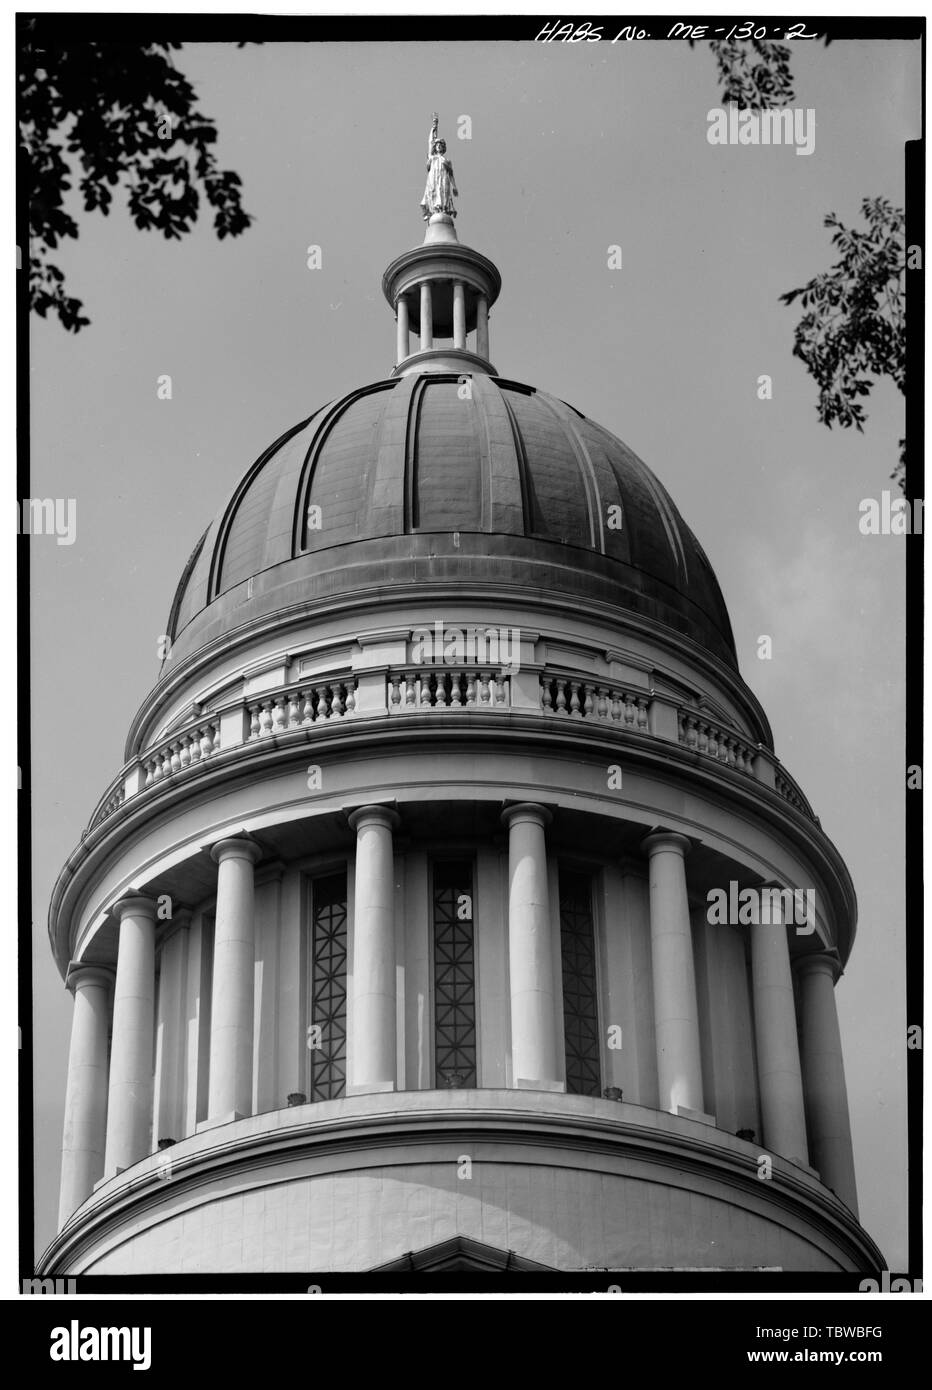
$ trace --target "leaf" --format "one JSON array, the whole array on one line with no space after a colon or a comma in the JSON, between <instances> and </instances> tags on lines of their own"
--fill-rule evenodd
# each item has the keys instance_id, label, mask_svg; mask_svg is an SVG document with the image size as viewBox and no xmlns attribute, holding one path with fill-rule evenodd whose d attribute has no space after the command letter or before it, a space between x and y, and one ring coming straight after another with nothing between
<instances>
[{"instance_id":1,"label":"leaf","mask_svg":"<svg viewBox=\"0 0 932 1390\"><path fill-rule=\"evenodd\" d=\"M196 108L196 92L169 55L181 46L170 41L141 45L85 42L60 44L44 17L37 18L30 41L20 46L17 78L20 128L19 149L29 193L29 234L39 253L30 257L30 304L41 317L53 312L68 331L76 331L89 323L78 300L70 299L41 258L64 237L78 238L78 225L62 206L78 168L83 172L77 186L83 210L109 215L116 188L122 186L130 219L140 231L161 230L167 239L176 240L191 230L198 217L200 190L212 206L224 209L220 226L214 217L216 234L237 235L252 221L241 205L241 180L232 170L218 175L213 150L219 136L215 124ZM172 116L171 140L159 138L158 131L165 114ZM212 187L219 177L222 194Z\"/></svg>"},{"instance_id":2,"label":"leaf","mask_svg":"<svg viewBox=\"0 0 932 1390\"><path fill-rule=\"evenodd\" d=\"M824 218L822 225L836 229L831 239L841 257L831 269L814 277L808 284L780 295L780 302L790 305L800 296L802 308L810 309L795 326L793 356L803 361L819 390L817 410L821 422L829 428L835 423L862 431L867 417L859 400L869 396L876 380L888 375L902 392L905 388L905 222L903 212L884 199L863 199L860 212L870 225L870 234L843 225L833 212Z\"/></svg>"}]
</instances>

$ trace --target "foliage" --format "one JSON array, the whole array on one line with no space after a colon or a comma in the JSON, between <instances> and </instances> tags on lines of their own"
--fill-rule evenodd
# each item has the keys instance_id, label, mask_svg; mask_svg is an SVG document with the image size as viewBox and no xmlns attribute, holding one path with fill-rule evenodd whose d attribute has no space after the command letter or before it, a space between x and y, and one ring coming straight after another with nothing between
<instances>
[{"instance_id":1,"label":"foliage","mask_svg":"<svg viewBox=\"0 0 932 1390\"><path fill-rule=\"evenodd\" d=\"M804 285L781 296L781 301L789 305L799 297L804 314L795 329L794 355L802 360L819 388L818 417L829 429L834 422L862 431L867 417L860 400L869 395L876 378L888 376L905 395L905 241L904 212L882 198L864 199L861 211L868 226L865 232L844 226L832 212L823 224L833 229L832 244L841 252L839 262ZM903 487L905 465L905 441L900 441L900 459L892 475Z\"/></svg>"},{"instance_id":2,"label":"foliage","mask_svg":"<svg viewBox=\"0 0 932 1390\"><path fill-rule=\"evenodd\" d=\"M83 303L67 294L62 271L48 257L63 238L78 238L78 224L66 208L66 195L77 179L84 210L109 215L117 191L124 194L129 214L139 230L160 231L166 239L179 238L196 223L202 195L213 210L213 225L218 238L240 235L252 220L242 207L238 174L219 169L212 147L218 138L215 124L196 109L196 92L171 57L180 44L167 42L138 45L84 42L54 47L28 28L19 55L18 88L20 183L28 197L30 305L41 317L56 313L64 328L77 332L91 321L82 314Z\"/></svg>"},{"instance_id":3,"label":"foliage","mask_svg":"<svg viewBox=\"0 0 932 1390\"><path fill-rule=\"evenodd\" d=\"M751 110L787 106L794 100L793 80L789 65L790 49L787 45L765 40L750 39L746 41L712 41L709 45L716 59L719 79L722 85L722 105L732 104Z\"/></svg>"},{"instance_id":4,"label":"foliage","mask_svg":"<svg viewBox=\"0 0 932 1390\"><path fill-rule=\"evenodd\" d=\"M789 45L766 39L731 39L727 40L712 40L707 43L716 61L719 80L722 86L721 99L723 105L733 104L743 109L758 110L789 106L796 99L790 63L791 49ZM821 35L823 42L827 47L831 40ZM690 40L691 47L702 41Z\"/></svg>"}]
</instances>

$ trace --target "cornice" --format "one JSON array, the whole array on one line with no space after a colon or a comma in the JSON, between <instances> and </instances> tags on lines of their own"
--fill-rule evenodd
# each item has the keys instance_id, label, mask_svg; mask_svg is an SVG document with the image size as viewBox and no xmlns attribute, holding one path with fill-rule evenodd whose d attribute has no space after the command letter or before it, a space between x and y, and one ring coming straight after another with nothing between
<instances>
[{"instance_id":1,"label":"cornice","mask_svg":"<svg viewBox=\"0 0 932 1390\"><path fill-rule=\"evenodd\" d=\"M315 758L332 750L343 758L376 750L380 756L404 756L412 746L421 751L428 742L439 751L494 750L511 745L521 750L590 754L598 748L607 756L661 772L665 781L682 776L720 798L741 816L763 822L770 834L782 835L804 858L818 862L822 876L835 885L834 918L840 934L847 927L850 935L838 943L843 961L847 960L855 934L857 904L852 879L837 848L821 828L765 784L671 740L574 720L542 717L539 713L445 710L438 716L436 711L379 716L343 721L335 728L328 722L238 745L139 792L87 834L66 862L54 886L49 914L49 935L60 971L66 968L72 944L61 935L85 885L118 847L149 827L218 792L267 775L285 775L291 763L303 763L312 747Z\"/></svg>"},{"instance_id":2,"label":"cornice","mask_svg":"<svg viewBox=\"0 0 932 1390\"><path fill-rule=\"evenodd\" d=\"M222 659L225 663L238 648L263 639L274 633L283 636L282 653L288 650L287 634L299 628L361 613L370 613L379 623L379 612L387 607L412 603L411 628L417 628L420 610L449 600L454 594L457 602L491 603L503 609L534 609L536 630L543 628L542 615L551 612L579 621L579 605L576 599L564 598L556 591L539 590L529 594L527 586L454 582L428 584L395 582L388 601L381 585L342 596L293 605L270 614L256 616L180 658L173 655L171 673L161 676L145 697L130 724L123 755L127 762L144 740L161 706L175 697L177 692ZM620 649L617 636L625 631L658 648L658 653L671 653L721 685L748 716L749 725L760 729L764 746L773 750L772 730L761 703L736 669L699 643L663 624L595 598L586 600L586 617L604 623L614 640L604 649L627 659ZM346 634L345 641L369 640L354 632ZM385 631L383 617L378 630ZM175 645L182 645L181 633Z\"/></svg>"}]
</instances>

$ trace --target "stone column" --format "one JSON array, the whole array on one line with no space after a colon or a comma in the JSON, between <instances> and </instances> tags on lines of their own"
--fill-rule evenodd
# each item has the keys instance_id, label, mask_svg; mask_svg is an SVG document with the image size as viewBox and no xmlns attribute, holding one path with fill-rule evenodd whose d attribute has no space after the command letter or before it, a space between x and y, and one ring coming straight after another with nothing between
<instances>
[{"instance_id":1,"label":"stone column","mask_svg":"<svg viewBox=\"0 0 932 1390\"><path fill-rule=\"evenodd\" d=\"M466 349L466 341L465 291L463 282L454 280L453 287L453 345L455 349Z\"/></svg>"},{"instance_id":2,"label":"stone column","mask_svg":"<svg viewBox=\"0 0 932 1390\"><path fill-rule=\"evenodd\" d=\"M117 903L114 910L120 922L117 967L114 994L107 1130L104 1171L107 1178L135 1164L150 1153L153 1098L153 1069L155 962L154 950L156 903L154 899L136 894Z\"/></svg>"},{"instance_id":3,"label":"stone column","mask_svg":"<svg viewBox=\"0 0 932 1390\"><path fill-rule=\"evenodd\" d=\"M158 952L158 985L156 999L155 1085L153 1135L156 1143L167 1138L179 1139L184 1137L184 1075L187 1035L187 1021L184 1010L184 1000L187 969L187 941L192 915L190 910L175 903L171 922L165 924Z\"/></svg>"},{"instance_id":4,"label":"stone column","mask_svg":"<svg viewBox=\"0 0 932 1390\"><path fill-rule=\"evenodd\" d=\"M794 997L786 932L776 894L771 894L770 922L751 925L751 957L754 1018L763 1142L769 1150L804 1166L808 1165L808 1151Z\"/></svg>"},{"instance_id":5,"label":"stone column","mask_svg":"<svg viewBox=\"0 0 932 1390\"><path fill-rule=\"evenodd\" d=\"M799 982L801 1059L811 1163L819 1172L822 1181L857 1215L857 1195L846 1086L834 988L842 968L835 952L821 952L800 959L795 967Z\"/></svg>"},{"instance_id":6,"label":"stone column","mask_svg":"<svg viewBox=\"0 0 932 1390\"><path fill-rule=\"evenodd\" d=\"M658 1071L659 1103L661 1108L675 1114L681 1109L703 1113L703 1097L698 1008L685 862L690 845L685 836L670 832L659 832L646 837L641 847L649 855L650 928L655 1040Z\"/></svg>"},{"instance_id":7,"label":"stone column","mask_svg":"<svg viewBox=\"0 0 932 1390\"><path fill-rule=\"evenodd\" d=\"M396 355L398 364L405 360L410 353L409 330L409 313L407 300L402 295L397 302L397 340Z\"/></svg>"},{"instance_id":8,"label":"stone column","mask_svg":"<svg viewBox=\"0 0 932 1390\"><path fill-rule=\"evenodd\" d=\"M353 942L352 1084L346 1088L350 1094L392 1091L396 1089L396 985L393 832L400 823L398 815L388 807L374 805L356 809L348 818L356 834L354 909L352 926Z\"/></svg>"},{"instance_id":9,"label":"stone column","mask_svg":"<svg viewBox=\"0 0 932 1390\"><path fill-rule=\"evenodd\" d=\"M252 1110L255 949L254 894L254 866L262 852L254 842L239 837L222 840L211 848L211 856L219 866L215 915L207 1124L214 1124L250 1115Z\"/></svg>"},{"instance_id":10,"label":"stone column","mask_svg":"<svg viewBox=\"0 0 932 1390\"><path fill-rule=\"evenodd\" d=\"M486 296L480 295L477 301L476 344L477 354L487 360L489 356L488 302Z\"/></svg>"},{"instance_id":11,"label":"stone column","mask_svg":"<svg viewBox=\"0 0 932 1390\"><path fill-rule=\"evenodd\" d=\"M110 993L114 973L107 967L71 963L65 983L73 995L74 1003L64 1117L59 1217L59 1230L68 1218L91 1194L104 1172L108 1078L108 1045Z\"/></svg>"},{"instance_id":12,"label":"stone column","mask_svg":"<svg viewBox=\"0 0 932 1390\"><path fill-rule=\"evenodd\" d=\"M560 1090L564 1088L557 1055L556 1010L545 828L552 816L543 806L523 802L506 809L501 817L509 832L509 906L508 927L513 1085L517 1088Z\"/></svg>"},{"instance_id":13,"label":"stone column","mask_svg":"<svg viewBox=\"0 0 932 1390\"><path fill-rule=\"evenodd\" d=\"M420 351L433 349L432 327L433 323L432 308L432 288L429 282L423 282L420 287Z\"/></svg>"}]
</instances>

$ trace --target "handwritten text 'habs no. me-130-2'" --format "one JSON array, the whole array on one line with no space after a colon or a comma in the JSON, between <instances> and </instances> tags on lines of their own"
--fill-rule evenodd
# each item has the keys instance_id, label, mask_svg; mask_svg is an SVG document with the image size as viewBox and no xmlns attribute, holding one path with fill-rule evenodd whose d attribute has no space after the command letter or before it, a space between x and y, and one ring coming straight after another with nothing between
<instances>
[{"instance_id":1,"label":"handwritten text 'habs no. me-130-2'","mask_svg":"<svg viewBox=\"0 0 932 1390\"><path fill-rule=\"evenodd\" d=\"M818 34L807 31L804 23L791 24L785 27L746 21L728 26L715 27L677 22L665 33L653 33L636 25L625 25L609 40L601 25L593 25L590 21L578 22L567 22L557 19L544 25L534 40L541 42L597 42L604 38L611 42L654 39L717 40L725 41L757 39L786 40L819 38Z\"/></svg>"}]
</instances>

